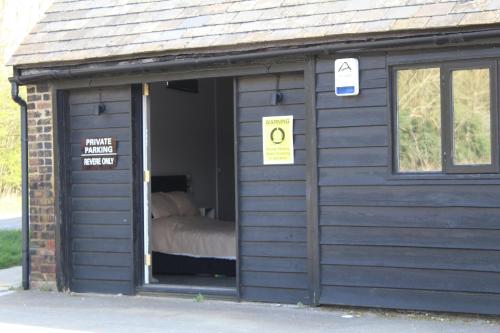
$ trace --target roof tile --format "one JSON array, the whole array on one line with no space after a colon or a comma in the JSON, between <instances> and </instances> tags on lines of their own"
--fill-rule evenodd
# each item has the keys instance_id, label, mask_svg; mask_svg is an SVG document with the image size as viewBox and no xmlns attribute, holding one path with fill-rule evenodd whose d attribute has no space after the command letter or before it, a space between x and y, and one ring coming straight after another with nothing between
<instances>
[{"instance_id":1,"label":"roof tile","mask_svg":"<svg viewBox=\"0 0 500 333\"><path fill-rule=\"evenodd\" d=\"M110 1L94 0L59 0L50 7L45 16L25 39L9 63L16 65L35 65L68 61L85 61L99 58L133 56L153 52L164 53L182 51L182 53L208 51L216 47L259 47L255 44L271 43L282 40L310 40L326 36L346 36L394 31L441 28L446 27L453 28L471 25L500 24L500 0L372 0L368 1L354 0L117 0Z\"/></svg>"},{"instance_id":2,"label":"roof tile","mask_svg":"<svg viewBox=\"0 0 500 333\"><path fill-rule=\"evenodd\" d=\"M391 28L393 30L412 30L422 28L426 26L430 18L428 17L415 17L411 18L397 19L394 23Z\"/></svg>"},{"instance_id":3,"label":"roof tile","mask_svg":"<svg viewBox=\"0 0 500 333\"><path fill-rule=\"evenodd\" d=\"M449 14L455 5L455 2L445 2L443 3L438 3L426 4L421 6L419 11L415 14L416 17L423 16L436 16L445 15Z\"/></svg>"},{"instance_id":4,"label":"roof tile","mask_svg":"<svg viewBox=\"0 0 500 333\"><path fill-rule=\"evenodd\" d=\"M499 10L494 11L479 12L471 13L465 13L461 21L460 22L461 25L469 25L482 24L494 22L498 20L499 16L500 10Z\"/></svg>"}]
</instances>

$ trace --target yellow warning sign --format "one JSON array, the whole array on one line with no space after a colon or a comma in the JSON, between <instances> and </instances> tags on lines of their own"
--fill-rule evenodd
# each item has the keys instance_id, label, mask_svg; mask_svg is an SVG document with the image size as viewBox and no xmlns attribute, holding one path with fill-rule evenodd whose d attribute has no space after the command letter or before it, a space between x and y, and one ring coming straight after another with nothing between
<instances>
[{"instance_id":1,"label":"yellow warning sign","mask_svg":"<svg viewBox=\"0 0 500 333\"><path fill-rule=\"evenodd\" d=\"M293 116L276 116L274 117L262 117L263 149L263 162L265 165L280 164L294 164L293 129Z\"/></svg>"}]
</instances>

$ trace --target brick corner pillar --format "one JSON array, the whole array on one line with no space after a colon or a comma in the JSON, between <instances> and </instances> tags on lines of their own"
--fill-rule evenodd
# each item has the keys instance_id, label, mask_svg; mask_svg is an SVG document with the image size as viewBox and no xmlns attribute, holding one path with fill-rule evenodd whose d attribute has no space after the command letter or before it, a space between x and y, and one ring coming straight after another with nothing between
<instances>
[{"instance_id":1,"label":"brick corner pillar","mask_svg":"<svg viewBox=\"0 0 500 333\"><path fill-rule=\"evenodd\" d=\"M53 149L54 145L54 118L50 85L45 83L27 87L28 119L28 177L30 210L29 214L30 228L30 250L31 266L30 281L32 289L57 290L56 275L56 208Z\"/></svg>"}]
</instances>

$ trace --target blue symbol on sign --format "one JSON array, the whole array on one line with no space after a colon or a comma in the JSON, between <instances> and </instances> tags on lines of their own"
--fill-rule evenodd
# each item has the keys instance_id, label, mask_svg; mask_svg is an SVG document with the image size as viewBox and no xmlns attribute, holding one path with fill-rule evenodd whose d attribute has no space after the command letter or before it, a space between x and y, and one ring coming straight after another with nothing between
<instances>
[{"instance_id":1,"label":"blue symbol on sign","mask_svg":"<svg viewBox=\"0 0 500 333\"><path fill-rule=\"evenodd\" d=\"M347 86L343 87L337 87L336 90L336 94L338 95L347 94L351 94L355 92L355 87L353 86Z\"/></svg>"}]
</instances>

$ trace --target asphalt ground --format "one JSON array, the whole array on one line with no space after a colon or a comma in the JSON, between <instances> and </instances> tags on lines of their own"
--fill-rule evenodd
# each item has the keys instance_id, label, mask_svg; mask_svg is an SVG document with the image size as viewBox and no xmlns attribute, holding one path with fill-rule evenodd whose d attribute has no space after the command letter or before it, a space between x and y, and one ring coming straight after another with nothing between
<instances>
[{"instance_id":1,"label":"asphalt ground","mask_svg":"<svg viewBox=\"0 0 500 333\"><path fill-rule=\"evenodd\" d=\"M260 332L285 333L322 332L355 333L409 333L413 332L432 333L500 333L500 319L493 317L483 317L459 315L416 313L402 313L393 311L348 309L326 307L314 308L297 305L286 305L205 300L190 298L139 296L111 296L61 293L55 292L11 291L0 297L0 332L31 332L38 333L53 332L57 333L108 332L138 332L143 333L154 332L211 333L239 333Z\"/></svg>"},{"instance_id":2,"label":"asphalt ground","mask_svg":"<svg viewBox=\"0 0 500 333\"><path fill-rule=\"evenodd\" d=\"M20 230L21 228L21 217L19 216L17 217L0 217L0 230Z\"/></svg>"}]
</instances>

